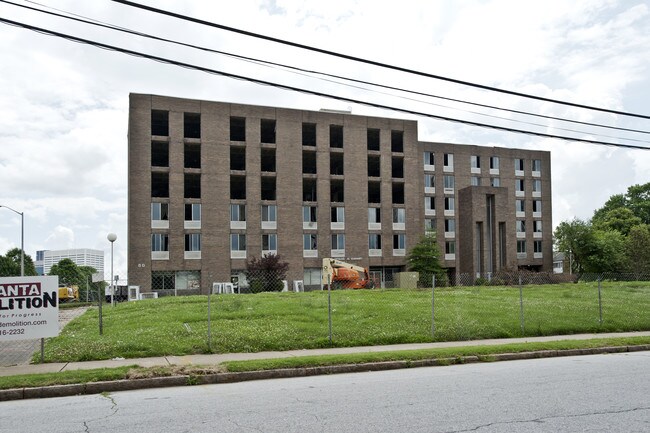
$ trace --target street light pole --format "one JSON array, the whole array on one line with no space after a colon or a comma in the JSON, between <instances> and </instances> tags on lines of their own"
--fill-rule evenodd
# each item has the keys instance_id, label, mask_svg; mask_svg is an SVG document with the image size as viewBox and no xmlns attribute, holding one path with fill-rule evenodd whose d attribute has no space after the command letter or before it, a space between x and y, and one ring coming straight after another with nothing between
<instances>
[{"instance_id":1,"label":"street light pole","mask_svg":"<svg viewBox=\"0 0 650 433\"><path fill-rule=\"evenodd\" d=\"M110 232L107 236L108 241L111 243L111 305L114 306L114 288L113 283L114 285L113 266L113 245L115 241L117 238L116 234Z\"/></svg>"},{"instance_id":2,"label":"street light pole","mask_svg":"<svg viewBox=\"0 0 650 433\"><path fill-rule=\"evenodd\" d=\"M8 209L21 216L21 276L24 276L24 212L19 212L12 208L4 205L0 205L0 207L3 207Z\"/></svg>"}]
</instances>

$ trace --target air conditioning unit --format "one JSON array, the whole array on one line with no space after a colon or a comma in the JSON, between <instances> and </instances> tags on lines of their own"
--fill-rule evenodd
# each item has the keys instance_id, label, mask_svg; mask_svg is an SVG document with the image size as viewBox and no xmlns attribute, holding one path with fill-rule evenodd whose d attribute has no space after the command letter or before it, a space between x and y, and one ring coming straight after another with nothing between
<instances>
[{"instance_id":1,"label":"air conditioning unit","mask_svg":"<svg viewBox=\"0 0 650 433\"><path fill-rule=\"evenodd\" d=\"M296 292L304 292L304 284L303 280L294 280L293 283L293 291Z\"/></svg>"},{"instance_id":2,"label":"air conditioning unit","mask_svg":"<svg viewBox=\"0 0 650 433\"><path fill-rule=\"evenodd\" d=\"M145 293L140 293L140 298L141 300L146 299L157 299L158 297L158 293L156 292L147 292Z\"/></svg>"},{"instance_id":3,"label":"air conditioning unit","mask_svg":"<svg viewBox=\"0 0 650 433\"><path fill-rule=\"evenodd\" d=\"M139 300L140 298L140 287L138 286L128 286L128 300L131 301Z\"/></svg>"}]
</instances>

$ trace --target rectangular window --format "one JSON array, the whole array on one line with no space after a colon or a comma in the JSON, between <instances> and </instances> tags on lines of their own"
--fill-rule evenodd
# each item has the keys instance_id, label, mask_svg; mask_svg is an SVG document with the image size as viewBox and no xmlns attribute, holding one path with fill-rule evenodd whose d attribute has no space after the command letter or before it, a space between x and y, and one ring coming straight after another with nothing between
<instances>
[{"instance_id":1,"label":"rectangular window","mask_svg":"<svg viewBox=\"0 0 650 433\"><path fill-rule=\"evenodd\" d=\"M234 200L240 200L246 199L246 177L242 176L230 175L230 198Z\"/></svg>"},{"instance_id":2,"label":"rectangular window","mask_svg":"<svg viewBox=\"0 0 650 433\"><path fill-rule=\"evenodd\" d=\"M246 169L246 148L239 146L230 146L230 170L234 170L243 171Z\"/></svg>"},{"instance_id":3,"label":"rectangular window","mask_svg":"<svg viewBox=\"0 0 650 433\"><path fill-rule=\"evenodd\" d=\"M344 175L344 158L343 153L330 153L330 175Z\"/></svg>"},{"instance_id":4,"label":"rectangular window","mask_svg":"<svg viewBox=\"0 0 650 433\"><path fill-rule=\"evenodd\" d=\"M155 172L151 172L151 197L169 198L169 173Z\"/></svg>"},{"instance_id":5,"label":"rectangular window","mask_svg":"<svg viewBox=\"0 0 650 433\"><path fill-rule=\"evenodd\" d=\"M166 142L153 141L151 144L151 166L156 167L169 167L169 144Z\"/></svg>"},{"instance_id":6,"label":"rectangular window","mask_svg":"<svg viewBox=\"0 0 650 433\"><path fill-rule=\"evenodd\" d=\"M525 202L526 201L517 199L516 202L516 212L520 213L524 213L525 211Z\"/></svg>"},{"instance_id":7,"label":"rectangular window","mask_svg":"<svg viewBox=\"0 0 650 433\"><path fill-rule=\"evenodd\" d=\"M435 211L435 197L430 196L426 196L425 199L425 211L430 210Z\"/></svg>"},{"instance_id":8,"label":"rectangular window","mask_svg":"<svg viewBox=\"0 0 650 433\"><path fill-rule=\"evenodd\" d=\"M271 176L261 176L261 199L271 201L276 200L276 178Z\"/></svg>"},{"instance_id":9,"label":"rectangular window","mask_svg":"<svg viewBox=\"0 0 650 433\"><path fill-rule=\"evenodd\" d=\"M456 242L454 241L446 241L445 244L445 254L448 255L454 255L455 253L455 248Z\"/></svg>"},{"instance_id":10,"label":"rectangular window","mask_svg":"<svg viewBox=\"0 0 650 433\"><path fill-rule=\"evenodd\" d=\"M471 179L471 186L480 186L481 184L481 178L477 176L472 176Z\"/></svg>"},{"instance_id":11,"label":"rectangular window","mask_svg":"<svg viewBox=\"0 0 650 433\"><path fill-rule=\"evenodd\" d=\"M184 138L197 139L201 139L201 117L200 113L189 113L185 112L184 115Z\"/></svg>"},{"instance_id":12,"label":"rectangular window","mask_svg":"<svg viewBox=\"0 0 650 433\"><path fill-rule=\"evenodd\" d=\"M262 172L272 173L276 172L276 149L272 148L261 148L261 162L260 166Z\"/></svg>"},{"instance_id":13,"label":"rectangular window","mask_svg":"<svg viewBox=\"0 0 650 433\"><path fill-rule=\"evenodd\" d=\"M517 172L523 172L524 170L524 160L519 158L515 158L514 160L515 170Z\"/></svg>"},{"instance_id":14,"label":"rectangular window","mask_svg":"<svg viewBox=\"0 0 650 433\"><path fill-rule=\"evenodd\" d=\"M162 234L156 233L151 235L151 251L156 252L162 251L169 252L169 239L167 234Z\"/></svg>"},{"instance_id":15,"label":"rectangular window","mask_svg":"<svg viewBox=\"0 0 650 433\"><path fill-rule=\"evenodd\" d=\"M537 159L533 159L535 160L532 160L532 171L535 172L541 172L541 160Z\"/></svg>"},{"instance_id":16,"label":"rectangular window","mask_svg":"<svg viewBox=\"0 0 650 433\"><path fill-rule=\"evenodd\" d=\"M478 169L482 168L480 163L482 161L480 160L480 156L476 156L472 155L470 158L471 162L471 168Z\"/></svg>"},{"instance_id":17,"label":"rectangular window","mask_svg":"<svg viewBox=\"0 0 650 433\"><path fill-rule=\"evenodd\" d=\"M403 136L404 132L402 131L392 130L391 133L391 151L394 152L402 153L404 151L403 140Z\"/></svg>"},{"instance_id":18,"label":"rectangular window","mask_svg":"<svg viewBox=\"0 0 650 433\"><path fill-rule=\"evenodd\" d=\"M435 186L435 175L425 174L424 185L425 183L425 188L434 188Z\"/></svg>"},{"instance_id":19,"label":"rectangular window","mask_svg":"<svg viewBox=\"0 0 650 433\"><path fill-rule=\"evenodd\" d=\"M492 188L493 187L500 187L500 178L496 177L494 177L490 179Z\"/></svg>"},{"instance_id":20,"label":"rectangular window","mask_svg":"<svg viewBox=\"0 0 650 433\"><path fill-rule=\"evenodd\" d=\"M345 235L343 234L332 234L331 237L331 249L334 250L344 250L345 248Z\"/></svg>"},{"instance_id":21,"label":"rectangular window","mask_svg":"<svg viewBox=\"0 0 650 433\"><path fill-rule=\"evenodd\" d=\"M380 129L367 128L367 150L380 151Z\"/></svg>"},{"instance_id":22,"label":"rectangular window","mask_svg":"<svg viewBox=\"0 0 650 433\"><path fill-rule=\"evenodd\" d=\"M542 253L542 242L541 240L538 240L534 241L534 253Z\"/></svg>"},{"instance_id":23,"label":"rectangular window","mask_svg":"<svg viewBox=\"0 0 650 433\"><path fill-rule=\"evenodd\" d=\"M196 173L184 173L184 198L201 198L201 175Z\"/></svg>"},{"instance_id":24,"label":"rectangular window","mask_svg":"<svg viewBox=\"0 0 650 433\"><path fill-rule=\"evenodd\" d=\"M497 156L494 156L490 157L490 169L493 170L498 170L499 168L499 157Z\"/></svg>"},{"instance_id":25,"label":"rectangular window","mask_svg":"<svg viewBox=\"0 0 650 433\"><path fill-rule=\"evenodd\" d=\"M169 203L151 203L151 219L157 221L169 221Z\"/></svg>"},{"instance_id":26,"label":"rectangular window","mask_svg":"<svg viewBox=\"0 0 650 433\"><path fill-rule=\"evenodd\" d=\"M372 233L370 234L369 235L369 249L374 250L381 250L381 234Z\"/></svg>"},{"instance_id":27,"label":"rectangular window","mask_svg":"<svg viewBox=\"0 0 650 433\"><path fill-rule=\"evenodd\" d=\"M230 117L230 140L233 141L242 141L242 142L246 141L246 119L242 117Z\"/></svg>"},{"instance_id":28,"label":"rectangular window","mask_svg":"<svg viewBox=\"0 0 650 433\"><path fill-rule=\"evenodd\" d=\"M303 250L305 250L312 251L317 250L317 234L303 234Z\"/></svg>"},{"instance_id":29,"label":"rectangular window","mask_svg":"<svg viewBox=\"0 0 650 433\"><path fill-rule=\"evenodd\" d=\"M406 223L405 222L405 208L393 208L393 223L402 224Z\"/></svg>"},{"instance_id":30,"label":"rectangular window","mask_svg":"<svg viewBox=\"0 0 650 433\"><path fill-rule=\"evenodd\" d=\"M262 205L261 208L261 214L262 222L276 222L277 220L277 206L275 205Z\"/></svg>"},{"instance_id":31,"label":"rectangular window","mask_svg":"<svg viewBox=\"0 0 650 433\"><path fill-rule=\"evenodd\" d=\"M316 179L303 179L303 201L317 201L317 184Z\"/></svg>"},{"instance_id":32,"label":"rectangular window","mask_svg":"<svg viewBox=\"0 0 650 433\"><path fill-rule=\"evenodd\" d=\"M424 223L425 221L425 231L434 231L436 230L435 219L429 218L425 218Z\"/></svg>"},{"instance_id":33,"label":"rectangular window","mask_svg":"<svg viewBox=\"0 0 650 433\"><path fill-rule=\"evenodd\" d=\"M201 234L197 233L193 233L189 234L185 234L185 252L196 251L201 251Z\"/></svg>"},{"instance_id":34,"label":"rectangular window","mask_svg":"<svg viewBox=\"0 0 650 433\"><path fill-rule=\"evenodd\" d=\"M314 206L303 206L303 222L317 222L317 208Z\"/></svg>"},{"instance_id":35,"label":"rectangular window","mask_svg":"<svg viewBox=\"0 0 650 433\"><path fill-rule=\"evenodd\" d=\"M433 152L424 151L424 162L425 170L433 170L435 166L435 156Z\"/></svg>"},{"instance_id":36,"label":"rectangular window","mask_svg":"<svg viewBox=\"0 0 650 433\"><path fill-rule=\"evenodd\" d=\"M443 171L453 171L454 167L453 160L453 154L444 153L443 158Z\"/></svg>"},{"instance_id":37,"label":"rectangular window","mask_svg":"<svg viewBox=\"0 0 650 433\"><path fill-rule=\"evenodd\" d=\"M316 174L317 170L316 157L317 155L315 151L307 150L303 150L302 155L302 174Z\"/></svg>"},{"instance_id":38,"label":"rectangular window","mask_svg":"<svg viewBox=\"0 0 650 433\"><path fill-rule=\"evenodd\" d=\"M404 204L405 202L404 189L404 183L397 183L397 182L392 184L392 203L395 204Z\"/></svg>"},{"instance_id":39,"label":"rectangular window","mask_svg":"<svg viewBox=\"0 0 650 433\"><path fill-rule=\"evenodd\" d=\"M455 232L456 230L455 223L455 219L446 219L444 220L445 224L445 232Z\"/></svg>"},{"instance_id":40,"label":"rectangular window","mask_svg":"<svg viewBox=\"0 0 650 433\"><path fill-rule=\"evenodd\" d=\"M230 215L230 221L233 222L245 222L246 220L246 206L242 204L231 204L230 206L231 210Z\"/></svg>"},{"instance_id":41,"label":"rectangular window","mask_svg":"<svg viewBox=\"0 0 650 433\"><path fill-rule=\"evenodd\" d=\"M151 110L151 135L156 136L169 136L169 112L162 110Z\"/></svg>"},{"instance_id":42,"label":"rectangular window","mask_svg":"<svg viewBox=\"0 0 650 433\"><path fill-rule=\"evenodd\" d=\"M393 178L397 178L401 179L404 178L404 158L400 157L393 157L391 160L392 164L391 165L391 174Z\"/></svg>"},{"instance_id":43,"label":"rectangular window","mask_svg":"<svg viewBox=\"0 0 650 433\"><path fill-rule=\"evenodd\" d=\"M525 233L526 229L525 228L525 221L523 220L517 220L516 223L516 229L517 233Z\"/></svg>"},{"instance_id":44,"label":"rectangular window","mask_svg":"<svg viewBox=\"0 0 650 433\"><path fill-rule=\"evenodd\" d=\"M393 237L393 249L396 250L405 250L405 245L406 235L404 234L394 234Z\"/></svg>"},{"instance_id":45,"label":"rectangular window","mask_svg":"<svg viewBox=\"0 0 650 433\"><path fill-rule=\"evenodd\" d=\"M276 143L276 119L261 119L260 128L260 143Z\"/></svg>"},{"instance_id":46,"label":"rectangular window","mask_svg":"<svg viewBox=\"0 0 650 433\"><path fill-rule=\"evenodd\" d=\"M368 182L368 202L371 203L381 203L381 183L379 182Z\"/></svg>"},{"instance_id":47,"label":"rectangular window","mask_svg":"<svg viewBox=\"0 0 650 433\"><path fill-rule=\"evenodd\" d=\"M330 202L344 202L344 180L330 180Z\"/></svg>"},{"instance_id":48,"label":"rectangular window","mask_svg":"<svg viewBox=\"0 0 650 433\"><path fill-rule=\"evenodd\" d=\"M302 123L302 146L316 146L316 124L312 123Z\"/></svg>"},{"instance_id":49,"label":"rectangular window","mask_svg":"<svg viewBox=\"0 0 650 433\"><path fill-rule=\"evenodd\" d=\"M533 190L532 188L533 193L536 193L541 194L541 189L542 185L541 180L537 179L536 179L534 180L533 181Z\"/></svg>"},{"instance_id":50,"label":"rectangular window","mask_svg":"<svg viewBox=\"0 0 650 433\"><path fill-rule=\"evenodd\" d=\"M368 177L381 177L381 162L380 164L381 159L379 155L368 155L367 159L368 167Z\"/></svg>"},{"instance_id":51,"label":"rectangular window","mask_svg":"<svg viewBox=\"0 0 650 433\"><path fill-rule=\"evenodd\" d=\"M517 243L517 253L520 254L525 254L526 252L526 241L524 240L518 240Z\"/></svg>"},{"instance_id":52,"label":"rectangular window","mask_svg":"<svg viewBox=\"0 0 650 433\"><path fill-rule=\"evenodd\" d=\"M201 203L185 203L185 221L201 221Z\"/></svg>"},{"instance_id":53,"label":"rectangular window","mask_svg":"<svg viewBox=\"0 0 650 433\"><path fill-rule=\"evenodd\" d=\"M540 220L534 220L533 223L533 229L534 233L541 233L542 231L542 221Z\"/></svg>"},{"instance_id":54,"label":"rectangular window","mask_svg":"<svg viewBox=\"0 0 650 433\"><path fill-rule=\"evenodd\" d=\"M246 251L246 235L244 234L236 234L234 233L230 235L230 239L231 251Z\"/></svg>"},{"instance_id":55,"label":"rectangular window","mask_svg":"<svg viewBox=\"0 0 650 433\"><path fill-rule=\"evenodd\" d=\"M541 213L542 211L542 204L541 200L534 200L533 203L533 213Z\"/></svg>"},{"instance_id":56,"label":"rectangular window","mask_svg":"<svg viewBox=\"0 0 650 433\"><path fill-rule=\"evenodd\" d=\"M515 179L515 187L516 195L519 196L523 196L525 192L525 188L524 179Z\"/></svg>"},{"instance_id":57,"label":"rectangular window","mask_svg":"<svg viewBox=\"0 0 650 433\"><path fill-rule=\"evenodd\" d=\"M444 187L447 191L447 189L453 190L455 186L455 177L452 175L444 175L443 177Z\"/></svg>"},{"instance_id":58,"label":"rectangular window","mask_svg":"<svg viewBox=\"0 0 650 433\"><path fill-rule=\"evenodd\" d=\"M373 208L368 208L368 222L371 223L381 223L381 209L379 208L371 207Z\"/></svg>"},{"instance_id":59,"label":"rectangular window","mask_svg":"<svg viewBox=\"0 0 650 433\"><path fill-rule=\"evenodd\" d=\"M343 126L339 125L330 125L330 147L335 148L343 148L344 139L343 136Z\"/></svg>"},{"instance_id":60,"label":"rectangular window","mask_svg":"<svg viewBox=\"0 0 650 433\"><path fill-rule=\"evenodd\" d=\"M274 234L263 234L262 237L262 250L265 251L277 251L277 234L272 233Z\"/></svg>"},{"instance_id":61,"label":"rectangular window","mask_svg":"<svg viewBox=\"0 0 650 433\"><path fill-rule=\"evenodd\" d=\"M445 197L444 201L445 205L443 206L445 206L444 210L447 211L454 211L455 209L455 201L454 197Z\"/></svg>"},{"instance_id":62,"label":"rectangular window","mask_svg":"<svg viewBox=\"0 0 650 433\"><path fill-rule=\"evenodd\" d=\"M331 210L331 222L333 223L337 223L335 222L341 223L345 222L345 211L344 207L332 207Z\"/></svg>"},{"instance_id":63,"label":"rectangular window","mask_svg":"<svg viewBox=\"0 0 650 433\"><path fill-rule=\"evenodd\" d=\"M197 144L184 143L184 168L201 168L201 146Z\"/></svg>"}]
</instances>

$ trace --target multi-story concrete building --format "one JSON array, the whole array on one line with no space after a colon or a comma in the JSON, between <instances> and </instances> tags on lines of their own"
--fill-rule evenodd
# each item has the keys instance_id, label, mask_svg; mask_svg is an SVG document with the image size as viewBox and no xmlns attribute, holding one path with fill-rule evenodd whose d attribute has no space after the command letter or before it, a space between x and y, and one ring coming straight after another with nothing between
<instances>
[{"instance_id":1,"label":"multi-story concrete building","mask_svg":"<svg viewBox=\"0 0 650 433\"><path fill-rule=\"evenodd\" d=\"M304 280L305 287L319 284L323 257L336 257L368 268L383 281L390 283L394 272L406 270L406 255L428 229L434 229L451 279L459 273L478 275L505 269L552 270L550 153L546 152L442 143L418 142L416 121L353 115L347 112L298 110L135 94L130 95L129 138L129 195L128 240L129 284L141 286L141 290L200 290L205 294L213 281L227 281L242 274L248 259L275 252L290 264L288 280Z\"/></svg>"},{"instance_id":2,"label":"multi-story concrete building","mask_svg":"<svg viewBox=\"0 0 650 433\"><path fill-rule=\"evenodd\" d=\"M64 259L69 259L79 266L89 266L95 268L99 274L104 272L104 251L84 248L84 249L49 250L37 251L36 255L37 259L35 266L42 269L42 274L47 275L50 271L52 267Z\"/></svg>"}]
</instances>

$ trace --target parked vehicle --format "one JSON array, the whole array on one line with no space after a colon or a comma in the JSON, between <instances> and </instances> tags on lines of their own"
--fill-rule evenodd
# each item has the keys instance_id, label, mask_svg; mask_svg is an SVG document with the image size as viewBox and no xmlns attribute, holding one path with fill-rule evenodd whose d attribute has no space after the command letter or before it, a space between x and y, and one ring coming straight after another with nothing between
<instances>
[{"instance_id":1,"label":"parked vehicle","mask_svg":"<svg viewBox=\"0 0 650 433\"><path fill-rule=\"evenodd\" d=\"M58 295L59 303L74 302L79 302L79 291L76 285L71 286L61 285L58 288Z\"/></svg>"},{"instance_id":2,"label":"parked vehicle","mask_svg":"<svg viewBox=\"0 0 650 433\"><path fill-rule=\"evenodd\" d=\"M367 289L374 288L374 281L370 279L368 269L363 267L348 263L332 258L323 258L322 280L323 288L327 288L331 282L332 289Z\"/></svg>"}]
</instances>

